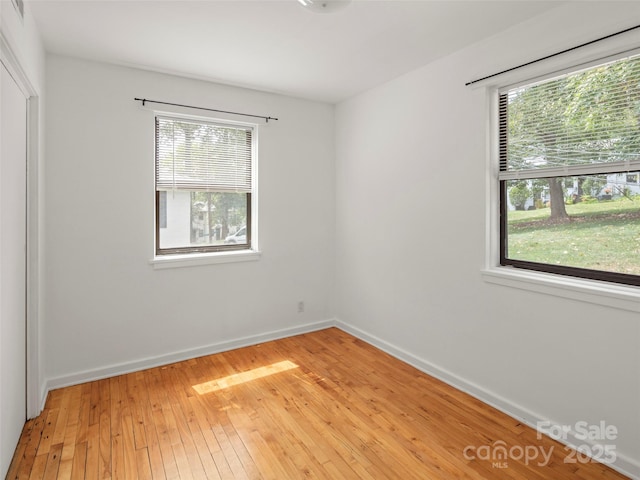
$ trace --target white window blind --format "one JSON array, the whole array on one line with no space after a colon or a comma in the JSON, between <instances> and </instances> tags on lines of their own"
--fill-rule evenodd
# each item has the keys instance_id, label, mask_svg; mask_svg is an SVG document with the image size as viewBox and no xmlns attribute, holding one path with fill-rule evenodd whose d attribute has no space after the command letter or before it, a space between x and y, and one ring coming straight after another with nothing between
<instances>
[{"instance_id":1,"label":"white window blind","mask_svg":"<svg viewBox=\"0 0 640 480\"><path fill-rule=\"evenodd\" d=\"M183 119L156 117L156 189L160 191L165 190L181 190L250 193L252 186L252 135L254 130L250 127L212 123Z\"/></svg>"},{"instance_id":2,"label":"white window blind","mask_svg":"<svg viewBox=\"0 0 640 480\"><path fill-rule=\"evenodd\" d=\"M500 91L499 99L500 159L499 180L511 180L636 171L640 170L640 56L634 56L540 82Z\"/></svg>"}]
</instances>

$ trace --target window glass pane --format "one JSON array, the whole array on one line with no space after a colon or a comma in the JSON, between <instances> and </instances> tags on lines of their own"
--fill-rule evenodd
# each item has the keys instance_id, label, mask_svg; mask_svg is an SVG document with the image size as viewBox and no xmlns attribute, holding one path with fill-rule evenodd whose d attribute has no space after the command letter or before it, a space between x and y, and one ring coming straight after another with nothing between
<instances>
[{"instance_id":1,"label":"window glass pane","mask_svg":"<svg viewBox=\"0 0 640 480\"><path fill-rule=\"evenodd\" d=\"M166 201L167 195L166 197L167 192L164 191L159 192L158 209L159 210L158 214L159 228L166 228L167 224L167 210Z\"/></svg>"},{"instance_id":2,"label":"window glass pane","mask_svg":"<svg viewBox=\"0 0 640 480\"><path fill-rule=\"evenodd\" d=\"M243 193L213 192L177 190L166 192L166 228L161 228L159 234L159 245L161 249L215 246L237 244L244 245L248 244L246 229L248 217L248 208L249 194Z\"/></svg>"},{"instance_id":3,"label":"window glass pane","mask_svg":"<svg viewBox=\"0 0 640 480\"><path fill-rule=\"evenodd\" d=\"M510 260L517 260L602 271L640 275L640 185L628 183L628 176L625 172L606 175L588 175L576 177L512 180L505 182L506 197L506 248L505 257Z\"/></svg>"}]
</instances>

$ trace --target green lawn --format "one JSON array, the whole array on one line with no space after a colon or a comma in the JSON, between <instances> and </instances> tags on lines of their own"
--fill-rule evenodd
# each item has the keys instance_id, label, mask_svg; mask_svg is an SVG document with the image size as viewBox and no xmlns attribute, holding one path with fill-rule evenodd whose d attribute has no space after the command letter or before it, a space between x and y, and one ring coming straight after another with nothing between
<instances>
[{"instance_id":1,"label":"green lawn","mask_svg":"<svg viewBox=\"0 0 640 480\"><path fill-rule=\"evenodd\" d=\"M508 257L513 259L633 274L640 274L640 199L631 200L625 199L586 204L582 203L565 206L572 221L567 223L555 224L548 221L549 215L549 208L529 211L508 211Z\"/></svg>"}]
</instances>

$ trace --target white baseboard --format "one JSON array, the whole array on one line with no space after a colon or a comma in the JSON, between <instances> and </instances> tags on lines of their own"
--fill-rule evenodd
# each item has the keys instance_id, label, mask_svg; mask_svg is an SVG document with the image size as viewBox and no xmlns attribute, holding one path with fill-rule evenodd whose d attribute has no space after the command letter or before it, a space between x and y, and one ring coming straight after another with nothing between
<instances>
[{"instance_id":1,"label":"white baseboard","mask_svg":"<svg viewBox=\"0 0 640 480\"><path fill-rule=\"evenodd\" d=\"M550 422L547 418L532 411L486 389L410 353L405 350L338 319L336 319L335 326L348 333L374 346L400 360L411 365L421 371L438 379L459 390L464 392L537 430L537 422ZM640 462L616 451L616 462L606 464L613 469L633 479L640 480ZM575 432L568 432L567 439L558 441L573 448L577 445L594 445L590 442L575 437ZM552 422L551 426L560 427Z\"/></svg>"},{"instance_id":2,"label":"white baseboard","mask_svg":"<svg viewBox=\"0 0 640 480\"><path fill-rule=\"evenodd\" d=\"M46 379L42 394L41 412L44 407L49 391L56 389L120 375L208 355L222 352L310 332L321 330L335 326L335 319L321 321L244 337L171 353L112 365L95 369L82 371L67 375Z\"/></svg>"}]
</instances>

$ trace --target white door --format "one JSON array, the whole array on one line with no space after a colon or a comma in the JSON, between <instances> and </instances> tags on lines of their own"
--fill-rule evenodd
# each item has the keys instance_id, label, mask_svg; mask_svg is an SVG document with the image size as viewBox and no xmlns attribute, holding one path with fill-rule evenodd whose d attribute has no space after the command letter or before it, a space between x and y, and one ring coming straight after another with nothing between
<instances>
[{"instance_id":1,"label":"white door","mask_svg":"<svg viewBox=\"0 0 640 480\"><path fill-rule=\"evenodd\" d=\"M26 419L26 186L27 134L27 98L2 64L0 84L0 478L4 478L6 474Z\"/></svg>"}]
</instances>

